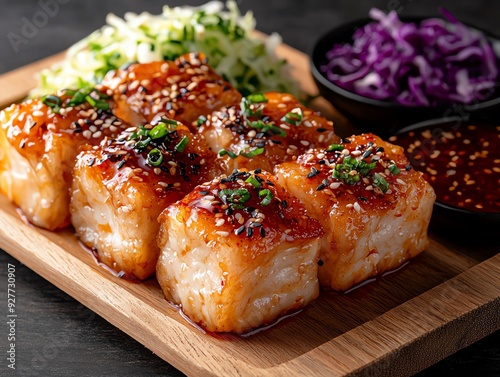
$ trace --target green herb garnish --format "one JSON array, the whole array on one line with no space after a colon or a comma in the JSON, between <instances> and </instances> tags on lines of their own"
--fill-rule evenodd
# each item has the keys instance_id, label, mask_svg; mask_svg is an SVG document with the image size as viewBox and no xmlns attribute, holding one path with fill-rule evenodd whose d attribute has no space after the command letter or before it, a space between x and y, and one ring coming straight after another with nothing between
<instances>
[{"instance_id":1,"label":"green herb garnish","mask_svg":"<svg viewBox=\"0 0 500 377\"><path fill-rule=\"evenodd\" d=\"M179 152L183 152L188 144L190 140L189 139L187 136L183 136L177 145L174 147L175 151Z\"/></svg>"},{"instance_id":2,"label":"green herb garnish","mask_svg":"<svg viewBox=\"0 0 500 377\"><path fill-rule=\"evenodd\" d=\"M387 191L389 187L389 186L388 182L380 175L381 174L375 173L373 177L373 184L377 187L385 194Z\"/></svg>"},{"instance_id":3,"label":"green herb garnish","mask_svg":"<svg viewBox=\"0 0 500 377\"><path fill-rule=\"evenodd\" d=\"M147 160L149 164L156 167L160 165L163 161L163 155L158 148L153 148L148 154Z\"/></svg>"},{"instance_id":4,"label":"green herb garnish","mask_svg":"<svg viewBox=\"0 0 500 377\"><path fill-rule=\"evenodd\" d=\"M264 189L259 191L259 197L264 197L261 202L261 205L265 206L269 205L272 199L273 199L273 195L271 191L268 189Z\"/></svg>"}]
</instances>

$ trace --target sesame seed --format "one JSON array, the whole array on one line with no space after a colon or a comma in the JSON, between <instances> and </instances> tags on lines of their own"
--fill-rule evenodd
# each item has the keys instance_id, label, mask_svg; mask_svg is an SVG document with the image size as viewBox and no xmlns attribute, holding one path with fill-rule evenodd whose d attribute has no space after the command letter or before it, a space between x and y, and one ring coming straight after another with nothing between
<instances>
[{"instance_id":1,"label":"sesame seed","mask_svg":"<svg viewBox=\"0 0 500 377\"><path fill-rule=\"evenodd\" d=\"M362 211L361 210L361 208L358 202L355 202L354 205L354 209L358 212Z\"/></svg>"},{"instance_id":2,"label":"sesame seed","mask_svg":"<svg viewBox=\"0 0 500 377\"><path fill-rule=\"evenodd\" d=\"M91 136L95 139L100 138L102 136L102 132L100 131L98 131L96 132Z\"/></svg>"},{"instance_id":3,"label":"sesame seed","mask_svg":"<svg viewBox=\"0 0 500 377\"><path fill-rule=\"evenodd\" d=\"M229 234L229 232L225 231L216 231L215 233L220 236L225 237L227 237Z\"/></svg>"},{"instance_id":4,"label":"sesame seed","mask_svg":"<svg viewBox=\"0 0 500 377\"><path fill-rule=\"evenodd\" d=\"M35 116L40 117L44 115L44 113L43 112L39 110L36 110L32 112L32 115Z\"/></svg>"},{"instance_id":5,"label":"sesame seed","mask_svg":"<svg viewBox=\"0 0 500 377\"><path fill-rule=\"evenodd\" d=\"M92 134L93 133L89 130L85 130L82 134L84 138L89 139L91 138Z\"/></svg>"},{"instance_id":6,"label":"sesame seed","mask_svg":"<svg viewBox=\"0 0 500 377\"><path fill-rule=\"evenodd\" d=\"M221 218L220 218L216 220L215 226L218 227L222 226L225 222L225 219Z\"/></svg>"},{"instance_id":7,"label":"sesame seed","mask_svg":"<svg viewBox=\"0 0 500 377\"><path fill-rule=\"evenodd\" d=\"M330 189L336 189L340 187L341 183L342 182L334 182L329 185Z\"/></svg>"}]
</instances>

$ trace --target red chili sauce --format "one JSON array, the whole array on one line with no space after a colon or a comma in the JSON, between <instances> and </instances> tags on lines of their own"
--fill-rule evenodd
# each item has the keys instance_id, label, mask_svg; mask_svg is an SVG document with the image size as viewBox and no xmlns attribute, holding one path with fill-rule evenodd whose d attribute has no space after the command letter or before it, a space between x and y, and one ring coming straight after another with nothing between
<instances>
[{"instance_id":1,"label":"red chili sauce","mask_svg":"<svg viewBox=\"0 0 500 377\"><path fill-rule=\"evenodd\" d=\"M500 213L500 126L495 126L480 124L449 124L435 128L423 128L419 130L411 131L390 138L389 140L403 147L413 167L418 171L424 172L424 176L433 187L437 196L437 201L458 208L479 212Z\"/></svg>"}]
</instances>

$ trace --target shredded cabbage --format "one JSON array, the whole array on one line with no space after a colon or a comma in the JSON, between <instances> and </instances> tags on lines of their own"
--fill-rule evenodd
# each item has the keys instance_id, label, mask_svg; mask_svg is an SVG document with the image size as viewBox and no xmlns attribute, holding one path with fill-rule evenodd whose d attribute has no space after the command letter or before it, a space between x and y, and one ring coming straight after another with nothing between
<instances>
[{"instance_id":1,"label":"shredded cabbage","mask_svg":"<svg viewBox=\"0 0 500 377\"><path fill-rule=\"evenodd\" d=\"M445 9L440 10L447 21L435 18L423 20L420 24L402 22L394 11L387 14L377 9L371 9L370 16L374 21L359 29L353 35L353 44L336 45L327 54L328 63L321 68L330 81L351 92L377 100L390 101L409 106L435 106L453 103L470 103L476 100L483 100L493 93L498 75L498 64L495 52L485 36L477 30L469 28L461 23Z\"/></svg>"},{"instance_id":2,"label":"shredded cabbage","mask_svg":"<svg viewBox=\"0 0 500 377\"><path fill-rule=\"evenodd\" d=\"M41 72L37 88L32 91L31 95L39 95L51 93L63 88L79 88L99 83L107 72L130 62L144 63L161 60L171 60L185 53L195 51L204 52L213 68L245 95L256 92L273 91L287 92L297 96L301 95L298 85L288 74L289 67L286 62L275 55L275 48L281 41L280 35L272 34L265 42L252 34L255 29L255 19L250 11L242 16L235 2L227 1L227 11L220 1L212 1L200 7L165 7L160 15L125 13L124 20L110 13L107 17L107 24L70 48L63 62Z\"/></svg>"}]
</instances>

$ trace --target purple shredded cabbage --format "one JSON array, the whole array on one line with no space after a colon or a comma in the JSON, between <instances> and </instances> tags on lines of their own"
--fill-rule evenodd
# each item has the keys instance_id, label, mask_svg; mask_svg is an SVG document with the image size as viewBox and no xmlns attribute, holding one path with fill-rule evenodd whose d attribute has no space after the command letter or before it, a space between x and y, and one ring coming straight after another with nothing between
<instances>
[{"instance_id":1,"label":"purple shredded cabbage","mask_svg":"<svg viewBox=\"0 0 500 377\"><path fill-rule=\"evenodd\" d=\"M375 21L359 29L353 35L354 44L335 45L327 54L328 63L321 68L331 82L351 92L377 100L390 101L409 106L434 106L453 103L470 103L476 100L484 100L493 92L498 74L497 59L492 47L485 36L479 31L466 27L445 9L440 10L448 22L436 18L423 20L420 24L402 22L394 11L387 14L377 9L372 9L369 16Z\"/></svg>"}]
</instances>

